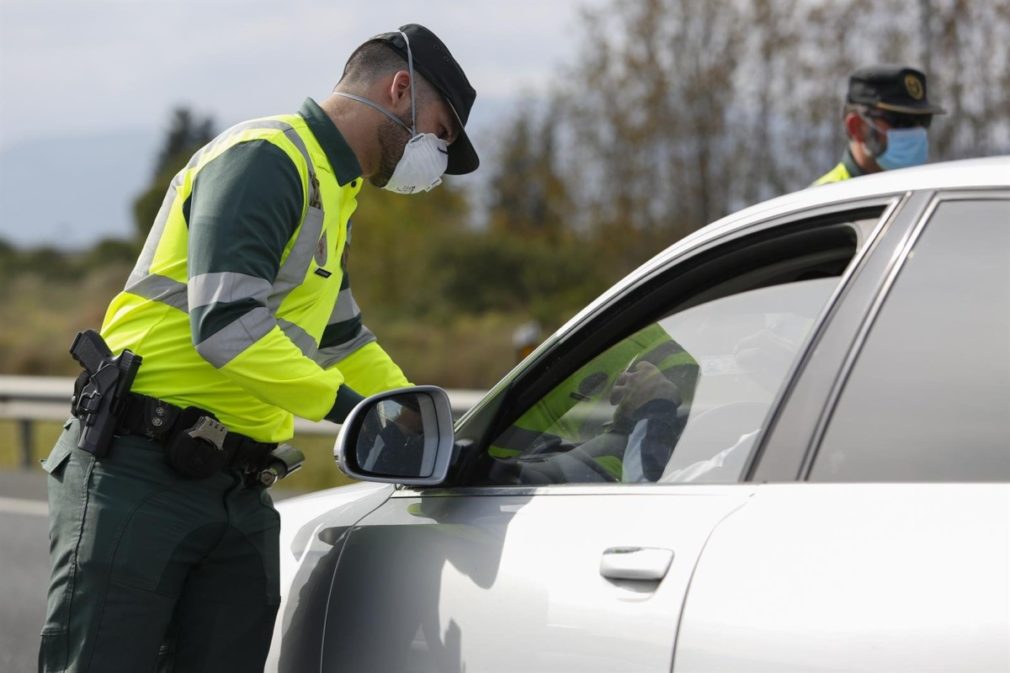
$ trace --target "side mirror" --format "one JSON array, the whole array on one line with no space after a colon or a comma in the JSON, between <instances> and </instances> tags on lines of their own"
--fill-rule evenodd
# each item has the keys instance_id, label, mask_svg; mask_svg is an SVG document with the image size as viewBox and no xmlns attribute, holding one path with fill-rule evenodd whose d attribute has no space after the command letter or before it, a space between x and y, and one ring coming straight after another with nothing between
<instances>
[{"instance_id":1,"label":"side mirror","mask_svg":"<svg viewBox=\"0 0 1010 673\"><path fill-rule=\"evenodd\" d=\"M437 386L419 386L382 392L366 398L353 409L341 427L334 450L337 464L344 473L357 480L414 485L438 485L446 479L454 443L452 412L448 394Z\"/></svg>"}]
</instances>

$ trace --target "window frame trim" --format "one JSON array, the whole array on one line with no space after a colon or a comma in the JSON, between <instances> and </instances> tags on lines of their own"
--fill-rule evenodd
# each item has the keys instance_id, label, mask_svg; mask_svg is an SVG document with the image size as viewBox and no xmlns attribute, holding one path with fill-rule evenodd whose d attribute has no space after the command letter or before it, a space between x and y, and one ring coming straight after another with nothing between
<instances>
[{"instance_id":1,"label":"window frame trim","mask_svg":"<svg viewBox=\"0 0 1010 673\"><path fill-rule=\"evenodd\" d=\"M1010 195L1007 191L989 188L931 191L928 202L906 232L903 239L896 248L890 264L868 310L865 314L845 356L838 374L833 383L809 444L799 468L798 481L810 483L810 476L828 430L834 417L842 395L881 312L894 287L901 272L928 224L941 204L948 202L997 200L1010 202Z\"/></svg>"},{"instance_id":2,"label":"window frame trim","mask_svg":"<svg viewBox=\"0 0 1010 673\"><path fill-rule=\"evenodd\" d=\"M776 435L777 427L804 372L807 368L816 350L841 307L854 290L854 286L868 261L880 246L885 233L893 228L913 197L913 193L907 192L875 200L885 208L867 240L857 251L845 272L839 278L838 285L828 299L814 324L814 329L804 342L803 347L787 372L782 385L770 405L765 425L747 459L742 469L740 482L752 482L757 480L756 475L768 451L775 452L774 447L769 449L770 439ZM856 202L846 202L846 210L857 210Z\"/></svg>"}]
</instances>

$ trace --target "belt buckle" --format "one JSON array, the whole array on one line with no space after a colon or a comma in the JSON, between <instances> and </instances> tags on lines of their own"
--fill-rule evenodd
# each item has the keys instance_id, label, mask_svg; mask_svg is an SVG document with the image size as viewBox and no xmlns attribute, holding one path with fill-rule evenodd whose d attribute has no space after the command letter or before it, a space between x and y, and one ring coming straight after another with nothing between
<instances>
[{"instance_id":1,"label":"belt buckle","mask_svg":"<svg viewBox=\"0 0 1010 673\"><path fill-rule=\"evenodd\" d=\"M192 428L186 431L187 435L194 439L201 439L211 444L220 451L224 451L224 442L228 432L227 428L221 423L209 416L202 416Z\"/></svg>"}]
</instances>

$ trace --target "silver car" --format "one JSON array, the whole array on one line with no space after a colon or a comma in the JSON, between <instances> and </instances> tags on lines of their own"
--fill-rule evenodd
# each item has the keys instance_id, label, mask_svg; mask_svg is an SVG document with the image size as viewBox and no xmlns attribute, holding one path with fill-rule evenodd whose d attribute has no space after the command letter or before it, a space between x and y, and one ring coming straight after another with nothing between
<instances>
[{"instance_id":1,"label":"silver car","mask_svg":"<svg viewBox=\"0 0 1010 673\"><path fill-rule=\"evenodd\" d=\"M677 243L637 270L572 319L453 426L445 392L431 386L393 391L366 399L343 426L336 450L342 469L363 482L282 502L282 569L285 592L269 665L280 671L428 672L759 671L1010 671L1010 156L898 171L793 193L728 216Z\"/></svg>"}]
</instances>

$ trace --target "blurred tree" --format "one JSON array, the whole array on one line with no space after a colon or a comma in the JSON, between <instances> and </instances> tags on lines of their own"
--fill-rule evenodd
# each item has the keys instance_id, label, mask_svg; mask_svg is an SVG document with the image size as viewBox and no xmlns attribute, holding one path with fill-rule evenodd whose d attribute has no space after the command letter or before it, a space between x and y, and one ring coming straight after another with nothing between
<instances>
[{"instance_id":1,"label":"blurred tree","mask_svg":"<svg viewBox=\"0 0 1010 673\"><path fill-rule=\"evenodd\" d=\"M969 2L965 0L933 0L919 3L922 22L930 25L930 41L924 51L928 51L931 68L930 97L936 97L949 111L950 115L937 119L931 134L931 159L946 159L995 154L1010 152L1010 0L993 0L989 2Z\"/></svg>"},{"instance_id":2,"label":"blurred tree","mask_svg":"<svg viewBox=\"0 0 1010 673\"><path fill-rule=\"evenodd\" d=\"M572 123L572 172L577 174L577 199L599 241L599 253L617 276L627 271L658 250L725 211L728 200L725 176L730 173L740 149L726 133L732 113L733 79L742 44L742 3L680 0L615 0L611 5L586 14L584 50L561 96Z\"/></svg>"},{"instance_id":3,"label":"blurred tree","mask_svg":"<svg viewBox=\"0 0 1010 673\"><path fill-rule=\"evenodd\" d=\"M138 240L141 245L147 236L161 206L168 187L172 179L186 164L193 153L213 138L215 134L212 118L197 119L189 109L182 107L174 109L167 134L156 160L151 183L135 199L133 205L134 221Z\"/></svg>"},{"instance_id":4,"label":"blurred tree","mask_svg":"<svg viewBox=\"0 0 1010 673\"><path fill-rule=\"evenodd\" d=\"M557 164L557 107L550 107L539 116L530 102L519 109L501 140L501 150L489 181L490 203L488 215L489 225L492 231L525 237L533 237L556 242L571 236L573 225L569 220L572 207L565 182L559 172Z\"/></svg>"},{"instance_id":5,"label":"blurred tree","mask_svg":"<svg viewBox=\"0 0 1010 673\"><path fill-rule=\"evenodd\" d=\"M935 119L931 132L931 161L1010 152L1010 0L975 2L965 0L785 0L615 0L585 13L580 58L559 83L558 107L571 122L560 153L573 205L570 220L586 224L596 234L598 255L613 262L615 275L628 270L675 240L726 213L771 196L806 186L836 163L847 142L840 120L848 77L856 67L897 61L927 70L930 96L951 112Z\"/></svg>"},{"instance_id":6,"label":"blurred tree","mask_svg":"<svg viewBox=\"0 0 1010 673\"><path fill-rule=\"evenodd\" d=\"M444 274L439 294L445 303L459 313L479 314L494 311L510 311L523 316L521 323L532 318L547 326L557 326L603 290L609 282L606 265L601 266L599 259L591 248L578 240L557 244L545 239L530 238L493 231L468 232L443 248L434 260L437 266L452 271Z\"/></svg>"},{"instance_id":7,"label":"blurred tree","mask_svg":"<svg viewBox=\"0 0 1010 673\"><path fill-rule=\"evenodd\" d=\"M487 228L467 231L439 252L436 265L444 269L441 296L458 311L478 314L490 311L512 311L554 326L605 287L600 265L593 258L584 232L579 232L566 182L558 167L558 109L551 106L538 110L532 102L520 106L500 137L488 185Z\"/></svg>"},{"instance_id":8,"label":"blurred tree","mask_svg":"<svg viewBox=\"0 0 1010 673\"><path fill-rule=\"evenodd\" d=\"M377 315L383 317L414 318L434 312L444 316L453 309L446 306L439 290L442 276L455 270L442 267L434 261L443 248L454 245L465 230L471 212L464 191L449 178L446 183L427 193L405 196L373 188L367 182L358 198L358 208L352 217L352 243L349 258L349 271L355 296L362 308L366 323Z\"/></svg>"},{"instance_id":9,"label":"blurred tree","mask_svg":"<svg viewBox=\"0 0 1010 673\"><path fill-rule=\"evenodd\" d=\"M158 174L173 166L177 162L179 155L191 155L194 151L208 142L215 136L213 118L207 117L201 120L195 117L192 111L184 107L178 107L173 111L168 133L156 161L154 173Z\"/></svg>"},{"instance_id":10,"label":"blurred tree","mask_svg":"<svg viewBox=\"0 0 1010 673\"><path fill-rule=\"evenodd\" d=\"M136 261L137 253L136 246L131 242L116 238L104 238L97 243L80 259L79 264L83 270L114 264L131 266Z\"/></svg>"}]
</instances>

